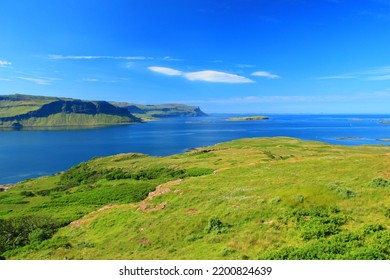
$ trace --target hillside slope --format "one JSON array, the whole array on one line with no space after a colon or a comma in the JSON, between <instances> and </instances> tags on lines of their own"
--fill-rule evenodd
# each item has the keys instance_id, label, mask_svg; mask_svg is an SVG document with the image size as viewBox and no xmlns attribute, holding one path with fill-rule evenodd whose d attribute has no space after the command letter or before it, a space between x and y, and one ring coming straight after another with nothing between
<instances>
[{"instance_id":1,"label":"hillside slope","mask_svg":"<svg viewBox=\"0 0 390 280\"><path fill-rule=\"evenodd\" d=\"M140 120L134 116L127 110L123 108L117 107L105 101L85 101L74 99L70 99L50 97L31 96L15 94L16 95L0 96L0 127L12 127L16 128L25 127L69 126L79 126L98 125L115 124L139 122Z\"/></svg>"},{"instance_id":2,"label":"hillside slope","mask_svg":"<svg viewBox=\"0 0 390 280\"><path fill-rule=\"evenodd\" d=\"M208 116L197 106L190 106L183 104L171 104L149 105L145 105L135 104L123 102L122 103L112 102L112 104L125 108L127 108L130 112L136 116L145 120L154 119L173 117L191 117Z\"/></svg>"},{"instance_id":3,"label":"hillside slope","mask_svg":"<svg viewBox=\"0 0 390 280\"><path fill-rule=\"evenodd\" d=\"M79 165L61 174L26 181L0 193L0 253L8 259L299 259L390 259L390 146L338 146L289 138L266 138L242 139L166 157L152 157L140 154L127 154L98 158Z\"/></svg>"}]
</instances>

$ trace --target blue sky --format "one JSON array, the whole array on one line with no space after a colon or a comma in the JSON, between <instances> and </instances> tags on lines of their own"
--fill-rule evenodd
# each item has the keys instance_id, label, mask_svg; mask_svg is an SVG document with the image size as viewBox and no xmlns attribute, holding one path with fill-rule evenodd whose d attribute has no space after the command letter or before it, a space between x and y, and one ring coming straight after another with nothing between
<instances>
[{"instance_id":1,"label":"blue sky","mask_svg":"<svg viewBox=\"0 0 390 280\"><path fill-rule=\"evenodd\" d=\"M390 1L384 0L266 0L137 0L51 1L1 0L0 8L0 94L17 93L69 97L92 100L110 100L149 104L170 103L177 102L200 106L205 112L262 113L390 113Z\"/></svg>"}]
</instances>

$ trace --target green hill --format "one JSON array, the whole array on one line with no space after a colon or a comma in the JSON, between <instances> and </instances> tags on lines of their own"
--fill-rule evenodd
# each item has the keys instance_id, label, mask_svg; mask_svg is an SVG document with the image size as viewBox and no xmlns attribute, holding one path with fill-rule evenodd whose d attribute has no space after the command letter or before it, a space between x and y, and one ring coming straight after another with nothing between
<instances>
[{"instance_id":1,"label":"green hill","mask_svg":"<svg viewBox=\"0 0 390 280\"><path fill-rule=\"evenodd\" d=\"M70 126L90 126L114 124L122 124L138 122L141 120L134 116L128 110L113 105L104 101L85 101L74 99L24 95L16 94L10 95L0 96L0 127L12 127L16 128L27 127L47 127Z\"/></svg>"},{"instance_id":2,"label":"green hill","mask_svg":"<svg viewBox=\"0 0 390 280\"><path fill-rule=\"evenodd\" d=\"M390 259L390 146L338 146L317 142L280 137L241 139L166 157L152 157L141 154L123 154L95 159L72 168L63 173L22 182L0 193L0 255L10 259L269 259Z\"/></svg>"},{"instance_id":3,"label":"green hill","mask_svg":"<svg viewBox=\"0 0 390 280\"><path fill-rule=\"evenodd\" d=\"M145 120L157 119L171 117L188 117L207 116L198 106L190 106L183 104L171 104L149 105L145 105L135 104L123 102L122 103L118 102L112 102L112 104L125 108L127 108L130 112L136 116Z\"/></svg>"}]
</instances>

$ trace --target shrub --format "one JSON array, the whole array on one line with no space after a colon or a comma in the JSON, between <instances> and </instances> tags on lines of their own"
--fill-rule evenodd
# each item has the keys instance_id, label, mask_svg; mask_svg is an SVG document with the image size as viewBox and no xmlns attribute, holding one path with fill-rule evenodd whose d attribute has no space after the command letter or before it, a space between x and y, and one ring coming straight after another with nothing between
<instances>
[{"instance_id":1,"label":"shrub","mask_svg":"<svg viewBox=\"0 0 390 280\"><path fill-rule=\"evenodd\" d=\"M36 216L26 216L22 217L18 217L12 218L5 220L0 220L0 253L4 252L11 249L24 246L33 241L41 241L50 238L61 225L53 219L48 217Z\"/></svg>"},{"instance_id":2,"label":"shrub","mask_svg":"<svg viewBox=\"0 0 390 280\"><path fill-rule=\"evenodd\" d=\"M385 211L384 215L386 218L390 218L390 208L386 208L388 209L385 209Z\"/></svg>"},{"instance_id":3,"label":"shrub","mask_svg":"<svg viewBox=\"0 0 390 280\"><path fill-rule=\"evenodd\" d=\"M381 231L385 229L382 225L378 224L373 224L369 225L365 225L363 231L365 235L368 235L376 232Z\"/></svg>"},{"instance_id":4,"label":"shrub","mask_svg":"<svg viewBox=\"0 0 390 280\"><path fill-rule=\"evenodd\" d=\"M29 191L22 191L21 190L20 195L27 197L34 197L35 195L33 192Z\"/></svg>"},{"instance_id":5,"label":"shrub","mask_svg":"<svg viewBox=\"0 0 390 280\"><path fill-rule=\"evenodd\" d=\"M232 254L236 252L236 250L231 248L224 248L221 255L224 257L225 257Z\"/></svg>"},{"instance_id":6,"label":"shrub","mask_svg":"<svg viewBox=\"0 0 390 280\"><path fill-rule=\"evenodd\" d=\"M97 170L93 169L86 163L81 163L78 165L73 167L67 171L66 171L61 175L60 180L58 184L65 187L65 189L80 185L80 184L91 183L89 184L94 183L103 177L107 171L105 170Z\"/></svg>"},{"instance_id":7,"label":"shrub","mask_svg":"<svg viewBox=\"0 0 390 280\"><path fill-rule=\"evenodd\" d=\"M206 233L215 233L220 234L226 232L226 230L227 226L223 224L221 220L217 217L215 216L210 218L208 224L205 229Z\"/></svg>"},{"instance_id":8,"label":"shrub","mask_svg":"<svg viewBox=\"0 0 390 280\"><path fill-rule=\"evenodd\" d=\"M296 195L295 197L295 201L299 203L303 203L304 201L304 196L302 195Z\"/></svg>"},{"instance_id":9,"label":"shrub","mask_svg":"<svg viewBox=\"0 0 390 280\"><path fill-rule=\"evenodd\" d=\"M292 213L297 218L297 224L301 232L301 235L304 240L307 240L323 238L336 234L340 232L340 226L344 225L347 220L345 216L340 216L338 208L331 207L317 206L314 206L299 210Z\"/></svg>"},{"instance_id":10,"label":"shrub","mask_svg":"<svg viewBox=\"0 0 390 280\"><path fill-rule=\"evenodd\" d=\"M41 196L46 196L50 195L51 191L52 190L39 190L41 191L37 191L36 193Z\"/></svg>"},{"instance_id":11,"label":"shrub","mask_svg":"<svg viewBox=\"0 0 390 280\"><path fill-rule=\"evenodd\" d=\"M41 228L36 228L38 229L33 230L28 236L29 241L33 243L34 242L40 242L49 238L50 238L50 235L46 231Z\"/></svg>"},{"instance_id":12,"label":"shrub","mask_svg":"<svg viewBox=\"0 0 390 280\"><path fill-rule=\"evenodd\" d=\"M390 186L390 182L388 180L381 178L377 178L375 179L371 182L371 186L376 187L388 187Z\"/></svg>"}]
</instances>

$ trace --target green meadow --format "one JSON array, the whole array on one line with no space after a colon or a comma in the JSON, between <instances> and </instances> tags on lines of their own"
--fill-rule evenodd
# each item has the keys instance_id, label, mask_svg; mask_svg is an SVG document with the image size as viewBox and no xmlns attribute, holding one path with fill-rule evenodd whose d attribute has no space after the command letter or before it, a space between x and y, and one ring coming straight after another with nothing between
<instances>
[{"instance_id":1,"label":"green meadow","mask_svg":"<svg viewBox=\"0 0 390 280\"><path fill-rule=\"evenodd\" d=\"M8 259L222 259L390 259L390 146L339 146L284 137L242 139L192 150L185 153L162 157L153 157L141 154L123 154L93 159L56 175L24 181L0 193L0 255Z\"/></svg>"}]
</instances>

